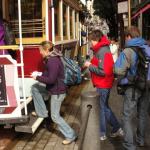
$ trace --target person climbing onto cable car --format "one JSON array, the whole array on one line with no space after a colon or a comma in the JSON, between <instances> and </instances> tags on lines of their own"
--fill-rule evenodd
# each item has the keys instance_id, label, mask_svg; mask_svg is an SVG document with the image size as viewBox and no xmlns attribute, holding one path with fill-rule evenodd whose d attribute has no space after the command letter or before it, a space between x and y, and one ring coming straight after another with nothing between
<instances>
[{"instance_id":1,"label":"person climbing onto cable car","mask_svg":"<svg viewBox=\"0 0 150 150\"><path fill-rule=\"evenodd\" d=\"M64 67L62 62L60 58L63 54L58 50L54 48L52 43L48 41L43 41L45 42L42 42L39 49L40 49L40 53L43 57L45 61L45 70L40 77L40 75L33 75L33 79L34 79L42 83L46 84L46 88L37 83L33 85L31 90L36 112L39 117L46 118L48 117L48 111L47 109L44 101L42 95L45 94L51 95L50 105L51 117L52 119L58 126L59 131L64 135L65 139L62 143L65 145L72 143L77 137L76 133L75 132L66 122L60 115L60 111L61 105L63 101L66 96L66 87L64 83Z\"/></svg>"}]
</instances>

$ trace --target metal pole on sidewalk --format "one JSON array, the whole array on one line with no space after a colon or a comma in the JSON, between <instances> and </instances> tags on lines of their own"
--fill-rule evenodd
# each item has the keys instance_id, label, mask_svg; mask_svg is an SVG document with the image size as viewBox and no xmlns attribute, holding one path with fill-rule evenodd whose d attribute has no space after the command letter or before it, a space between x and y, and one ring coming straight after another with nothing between
<instances>
[{"instance_id":1,"label":"metal pole on sidewalk","mask_svg":"<svg viewBox=\"0 0 150 150\"><path fill-rule=\"evenodd\" d=\"M100 129L99 125L100 121L99 114L99 96L97 92L95 91L88 91L84 93L82 93L81 98L81 125L79 139L79 149L77 150L100 150Z\"/></svg>"}]
</instances>

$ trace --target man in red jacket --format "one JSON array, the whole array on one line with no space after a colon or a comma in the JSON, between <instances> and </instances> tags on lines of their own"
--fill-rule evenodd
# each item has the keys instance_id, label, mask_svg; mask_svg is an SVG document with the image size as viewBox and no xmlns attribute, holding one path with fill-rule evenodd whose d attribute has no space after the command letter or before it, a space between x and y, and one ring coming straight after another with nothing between
<instances>
[{"instance_id":1,"label":"man in red jacket","mask_svg":"<svg viewBox=\"0 0 150 150\"><path fill-rule=\"evenodd\" d=\"M85 65L87 68L88 66L91 73L91 76L94 87L96 87L98 94L99 92L100 98L100 140L105 140L107 139L106 135L106 131L107 121L112 127L112 132L111 137L115 137L119 135L123 135L123 132L121 128L120 129L120 125L112 111L108 104L108 101L110 93L111 87L112 89L114 79L113 68L114 63L112 55L109 48L110 42L107 38L108 37L104 36L100 30L95 30L92 32L91 39L92 47L94 54L93 58L92 58L91 62L85 62Z\"/></svg>"}]
</instances>

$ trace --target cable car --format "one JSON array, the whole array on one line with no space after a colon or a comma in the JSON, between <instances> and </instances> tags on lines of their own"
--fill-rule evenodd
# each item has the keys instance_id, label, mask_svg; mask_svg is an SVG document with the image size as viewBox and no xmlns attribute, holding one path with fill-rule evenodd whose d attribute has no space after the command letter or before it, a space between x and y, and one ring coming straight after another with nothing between
<instances>
[{"instance_id":1,"label":"cable car","mask_svg":"<svg viewBox=\"0 0 150 150\"><path fill-rule=\"evenodd\" d=\"M14 50L16 54L14 59L9 55L0 55L0 125L9 126L15 126L15 130L18 132L23 132L34 133L39 126L42 122L43 118L34 117L30 114L31 110L28 106L32 103L32 97L30 91L32 86L36 81L31 78L30 76L33 71L42 71L43 69L42 58L40 54L38 49L39 45L42 41L49 40L53 42L55 46L63 51L64 55L68 57L76 57L78 49L80 36L80 31L79 12L81 8L78 0L73 0L71 1L65 0L6 0L0 0L0 8L3 19L5 19L11 24L11 28L15 36L15 45L10 45L4 44L0 45L0 50Z\"/></svg>"}]
</instances>

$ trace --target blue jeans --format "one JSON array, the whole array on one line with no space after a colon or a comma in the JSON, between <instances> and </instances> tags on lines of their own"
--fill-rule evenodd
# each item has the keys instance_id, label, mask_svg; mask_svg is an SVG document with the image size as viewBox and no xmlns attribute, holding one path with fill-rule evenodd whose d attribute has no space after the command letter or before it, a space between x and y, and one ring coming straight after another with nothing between
<instances>
[{"instance_id":1,"label":"blue jeans","mask_svg":"<svg viewBox=\"0 0 150 150\"><path fill-rule=\"evenodd\" d=\"M70 140L74 140L76 137L75 131L72 129L60 115L60 111L61 105L66 95L67 94L61 94L57 95L51 95L51 117L54 123L55 122L58 126L58 128L60 132L64 135L64 137ZM48 117L48 111L45 104L43 97L43 93L45 97L45 95L48 94L48 91L42 86L37 83L33 85L31 90L35 107L36 112L38 116L44 118Z\"/></svg>"},{"instance_id":2,"label":"blue jeans","mask_svg":"<svg viewBox=\"0 0 150 150\"><path fill-rule=\"evenodd\" d=\"M120 125L111 109L109 106L108 99L109 101L110 89L107 89L97 88L97 92L99 93L100 97L100 134L101 136L106 135L106 131L107 123L109 123L112 127L112 133L116 132L120 127Z\"/></svg>"},{"instance_id":3,"label":"blue jeans","mask_svg":"<svg viewBox=\"0 0 150 150\"><path fill-rule=\"evenodd\" d=\"M148 112L147 112L149 104L149 97L144 92L142 96L141 95L140 91L135 90L135 94L134 98L132 94L133 92L132 88L128 88L125 92L124 98L123 109L123 129L125 134L124 136L123 147L127 150L135 150L136 148L133 136L133 131L132 122L131 122L133 118L136 111L137 111L137 115L138 121L137 126L136 137L136 141L141 144L144 144L145 131L146 121L148 116Z\"/></svg>"}]
</instances>

